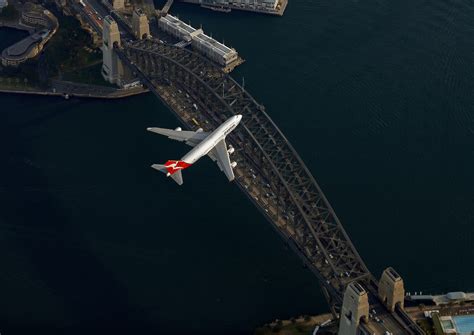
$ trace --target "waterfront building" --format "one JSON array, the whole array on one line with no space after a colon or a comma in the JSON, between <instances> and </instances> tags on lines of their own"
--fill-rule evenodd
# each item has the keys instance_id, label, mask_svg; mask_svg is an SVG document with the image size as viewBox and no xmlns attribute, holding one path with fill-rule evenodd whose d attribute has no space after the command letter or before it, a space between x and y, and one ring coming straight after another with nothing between
<instances>
[{"instance_id":1,"label":"waterfront building","mask_svg":"<svg viewBox=\"0 0 474 335\"><path fill-rule=\"evenodd\" d=\"M44 46L56 32L59 26L57 18L50 12L41 6L31 3L25 3L21 15L21 24L24 26L33 27L36 32L9 47L4 49L0 57L1 64L4 66L16 66L30 59L35 57L42 51Z\"/></svg>"},{"instance_id":2,"label":"waterfront building","mask_svg":"<svg viewBox=\"0 0 474 335\"><path fill-rule=\"evenodd\" d=\"M276 15L282 15L287 5L287 0L181 0L184 2L199 4L203 7L208 8L215 10L227 12L232 9L252 11L257 12Z\"/></svg>"},{"instance_id":3,"label":"waterfront building","mask_svg":"<svg viewBox=\"0 0 474 335\"><path fill-rule=\"evenodd\" d=\"M237 61L239 59L238 54L235 49L227 47L227 46L204 34L203 29L196 29L173 16L169 14L158 19L158 25L161 29L179 39L187 42L191 44L193 48L194 48L207 57L222 66L227 66L232 63Z\"/></svg>"},{"instance_id":4,"label":"waterfront building","mask_svg":"<svg viewBox=\"0 0 474 335\"><path fill-rule=\"evenodd\" d=\"M461 303L474 302L474 292L469 293L461 292L450 292L450 293L439 295L424 295L420 294L416 295L409 295L404 299L414 302L440 306L444 305L457 304Z\"/></svg>"},{"instance_id":5,"label":"waterfront building","mask_svg":"<svg viewBox=\"0 0 474 335\"><path fill-rule=\"evenodd\" d=\"M21 23L28 26L39 27L45 27L53 29L58 26L58 22L55 16L50 12L41 6L28 2L24 4L24 6L21 15Z\"/></svg>"},{"instance_id":6,"label":"waterfront building","mask_svg":"<svg viewBox=\"0 0 474 335\"><path fill-rule=\"evenodd\" d=\"M271 10L275 10L278 4L278 0L201 0L201 4L206 5L222 6L225 7L231 5L237 7L247 8L252 9Z\"/></svg>"},{"instance_id":7,"label":"waterfront building","mask_svg":"<svg viewBox=\"0 0 474 335\"><path fill-rule=\"evenodd\" d=\"M9 47L3 50L1 57L1 62L3 66L17 66L31 58L35 57L40 53L44 46L54 33L50 30L45 29L33 34Z\"/></svg>"}]
</instances>

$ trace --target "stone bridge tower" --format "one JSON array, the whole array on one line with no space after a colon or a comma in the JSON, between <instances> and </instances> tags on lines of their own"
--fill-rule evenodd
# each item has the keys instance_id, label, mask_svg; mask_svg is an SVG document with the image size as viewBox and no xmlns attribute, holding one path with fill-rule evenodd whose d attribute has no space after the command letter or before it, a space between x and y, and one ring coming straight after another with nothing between
<instances>
[{"instance_id":1,"label":"stone bridge tower","mask_svg":"<svg viewBox=\"0 0 474 335\"><path fill-rule=\"evenodd\" d=\"M340 318L339 330L338 335L355 335L359 334L359 324L365 319L367 320L369 316L369 305L367 292L358 282L351 282L346 289L344 295Z\"/></svg>"},{"instance_id":2,"label":"stone bridge tower","mask_svg":"<svg viewBox=\"0 0 474 335\"><path fill-rule=\"evenodd\" d=\"M149 22L147 17L145 13L140 9L136 9L133 11L132 22L132 30L134 34L137 39L142 39L146 38L151 35L150 34Z\"/></svg>"},{"instance_id":3,"label":"stone bridge tower","mask_svg":"<svg viewBox=\"0 0 474 335\"><path fill-rule=\"evenodd\" d=\"M380 299L388 309L391 312L395 311L396 306L399 305L403 310L404 304L404 299L405 293L403 280L397 272L393 268L389 267L383 273L381 278L379 282L378 294Z\"/></svg>"},{"instance_id":4,"label":"stone bridge tower","mask_svg":"<svg viewBox=\"0 0 474 335\"><path fill-rule=\"evenodd\" d=\"M118 57L114 51L114 45L121 46L120 32L117 24L114 19L110 16L105 16L103 23L103 47L102 45L103 59L102 74L105 80L111 83L116 84L120 86L123 79L124 73L124 69L123 65Z\"/></svg>"}]
</instances>

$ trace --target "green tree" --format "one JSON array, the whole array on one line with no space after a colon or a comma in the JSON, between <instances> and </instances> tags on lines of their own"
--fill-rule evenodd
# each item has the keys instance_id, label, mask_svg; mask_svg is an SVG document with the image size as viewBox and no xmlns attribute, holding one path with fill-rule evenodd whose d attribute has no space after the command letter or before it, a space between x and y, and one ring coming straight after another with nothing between
<instances>
[{"instance_id":1,"label":"green tree","mask_svg":"<svg viewBox=\"0 0 474 335\"><path fill-rule=\"evenodd\" d=\"M11 21L15 20L19 18L19 13L14 6L10 4L11 5L9 5L1 10L0 13L0 18L3 19L10 21Z\"/></svg>"}]
</instances>

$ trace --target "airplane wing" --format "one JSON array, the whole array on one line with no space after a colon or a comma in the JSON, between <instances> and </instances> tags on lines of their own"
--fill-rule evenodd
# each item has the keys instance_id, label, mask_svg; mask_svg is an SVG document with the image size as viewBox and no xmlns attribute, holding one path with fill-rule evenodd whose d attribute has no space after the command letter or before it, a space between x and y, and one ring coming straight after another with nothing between
<instances>
[{"instance_id":1,"label":"airplane wing","mask_svg":"<svg viewBox=\"0 0 474 335\"><path fill-rule=\"evenodd\" d=\"M217 161L218 166L224 173L231 182L234 178L234 175L229 156L225 139L223 139L207 154L215 161Z\"/></svg>"},{"instance_id":2,"label":"airplane wing","mask_svg":"<svg viewBox=\"0 0 474 335\"><path fill-rule=\"evenodd\" d=\"M152 132L166 136L171 139L183 142L193 147L200 143L204 139L210 134L202 131L186 131L176 130L161 128L147 128L148 131Z\"/></svg>"}]
</instances>

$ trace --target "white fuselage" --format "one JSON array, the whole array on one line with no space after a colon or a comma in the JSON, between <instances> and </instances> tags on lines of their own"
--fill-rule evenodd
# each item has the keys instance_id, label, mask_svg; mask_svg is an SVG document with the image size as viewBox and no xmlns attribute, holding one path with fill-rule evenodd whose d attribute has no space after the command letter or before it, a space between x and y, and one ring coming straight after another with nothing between
<instances>
[{"instance_id":1,"label":"white fuselage","mask_svg":"<svg viewBox=\"0 0 474 335\"><path fill-rule=\"evenodd\" d=\"M242 117L241 115L237 115L232 117L227 120L216 129L206 138L180 159L189 164L193 164L202 157L206 155L222 140L232 131L235 129L240 122Z\"/></svg>"}]
</instances>

